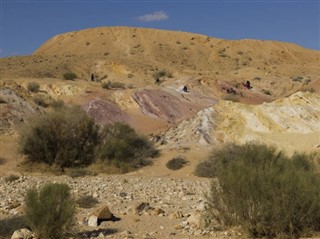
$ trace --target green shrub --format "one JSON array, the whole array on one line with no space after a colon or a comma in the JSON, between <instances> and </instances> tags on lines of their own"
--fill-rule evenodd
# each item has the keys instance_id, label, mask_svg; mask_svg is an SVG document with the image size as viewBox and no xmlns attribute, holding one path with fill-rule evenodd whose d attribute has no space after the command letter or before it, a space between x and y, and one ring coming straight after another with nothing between
<instances>
[{"instance_id":1,"label":"green shrub","mask_svg":"<svg viewBox=\"0 0 320 239\"><path fill-rule=\"evenodd\" d=\"M30 120L30 122L21 132L20 142L21 152L26 155L29 160L33 162L43 162L51 165L56 164L62 167L72 167L90 164L94 159L94 152L98 142L98 127L91 118L90 119L80 107L62 107L62 108Z\"/></svg>"},{"instance_id":2,"label":"green shrub","mask_svg":"<svg viewBox=\"0 0 320 239\"><path fill-rule=\"evenodd\" d=\"M34 82L30 82L29 84L28 82L27 88L28 90L35 93L39 92L40 85L38 83Z\"/></svg>"},{"instance_id":3,"label":"green shrub","mask_svg":"<svg viewBox=\"0 0 320 239\"><path fill-rule=\"evenodd\" d=\"M281 152L277 151L275 147L252 143L239 146L240 145L230 144L225 147L214 151L209 158L212 164L215 162L213 168L215 172L213 174L217 176L218 181L212 181L211 192L208 198L211 208L212 216L220 220L227 225L242 225L253 237L270 237L297 238L304 232L308 230L320 230L320 180L319 176L314 167L315 155L300 154L296 154L289 158ZM213 209L218 210L219 214L214 213Z\"/></svg>"},{"instance_id":4,"label":"green shrub","mask_svg":"<svg viewBox=\"0 0 320 239\"><path fill-rule=\"evenodd\" d=\"M75 211L75 204L73 200L70 195L70 190L67 184L47 184L38 192L34 189L28 189L25 201L26 205L25 211L26 215L26 219L28 224L37 237L41 238L54 239L60 239L73 222L73 219Z\"/></svg>"},{"instance_id":5,"label":"green shrub","mask_svg":"<svg viewBox=\"0 0 320 239\"><path fill-rule=\"evenodd\" d=\"M166 163L166 167L169 169L174 170L178 170L185 166L184 165L188 163L188 162L184 157L180 156L176 157L175 157L170 160Z\"/></svg>"},{"instance_id":6,"label":"green shrub","mask_svg":"<svg viewBox=\"0 0 320 239\"><path fill-rule=\"evenodd\" d=\"M135 168L138 168L145 165L150 162L146 158L156 156L157 152L151 143L144 137L139 135L128 125L123 123L117 122L117 123L105 125L101 133L100 138L100 143L98 151L99 158L105 162L117 167L123 169L123 172L127 172Z\"/></svg>"},{"instance_id":7,"label":"green shrub","mask_svg":"<svg viewBox=\"0 0 320 239\"><path fill-rule=\"evenodd\" d=\"M77 78L77 75L75 73L71 72L66 72L68 73L64 73L63 78L66 80L73 80Z\"/></svg>"}]
</instances>

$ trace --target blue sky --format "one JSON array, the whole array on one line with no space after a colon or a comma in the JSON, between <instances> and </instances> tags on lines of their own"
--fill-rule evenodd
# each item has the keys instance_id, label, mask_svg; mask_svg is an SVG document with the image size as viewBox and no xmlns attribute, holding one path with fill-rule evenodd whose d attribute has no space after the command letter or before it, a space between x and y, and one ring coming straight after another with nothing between
<instances>
[{"instance_id":1,"label":"blue sky","mask_svg":"<svg viewBox=\"0 0 320 239\"><path fill-rule=\"evenodd\" d=\"M6 57L16 55L26 55L30 54L48 39L58 34L71 31L102 26L129 26L164 29L199 33L214 37L229 39L254 39L283 41L295 43L307 48L320 50L320 0L205 0L165 0L161 1L151 0L115 0L111 1L105 0L21 0L0 0L1 11L0 28L0 57Z\"/></svg>"}]
</instances>

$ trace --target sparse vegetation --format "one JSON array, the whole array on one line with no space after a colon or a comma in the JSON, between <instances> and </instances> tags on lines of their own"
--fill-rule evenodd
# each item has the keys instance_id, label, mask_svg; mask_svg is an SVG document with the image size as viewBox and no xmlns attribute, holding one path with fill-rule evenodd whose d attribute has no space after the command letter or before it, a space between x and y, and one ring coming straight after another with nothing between
<instances>
[{"instance_id":1,"label":"sparse vegetation","mask_svg":"<svg viewBox=\"0 0 320 239\"><path fill-rule=\"evenodd\" d=\"M155 72L154 71L153 78L155 79L159 79L163 77L173 78L171 77L173 77L171 72L170 72L166 70L159 70Z\"/></svg>"},{"instance_id":2,"label":"sparse vegetation","mask_svg":"<svg viewBox=\"0 0 320 239\"><path fill-rule=\"evenodd\" d=\"M94 159L94 151L98 141L98 127L91 118L90 119L80 107L63 107L50 113L43 115L31 120L29 124L27 124L21 135L20 144L21 152L27 156L28 160L35 162L44 162L50 165L56 164L62 167L73 167L81 165L89 165Z\"/></svg>"},{"instance_id":3,"label":"sparse vegetation","mask_svg":"<svg viewBox=\"0 0 320 239\"><path fill-rule=\"evenodd\" d=\"M295 81L302 82L302 81L304 78L300 76L298 76L290 78L293 80L291 81Z\"/></svg>"},{"instance_id":4,"label":"sparse vegetation","mask_svg":"<svg viewBox=\"0 0 320 239\"><path fill-rule=\"evenodd\" d=\"M174 170L178 170L185 166L188 162L184 157L180 156L176 157L175 157L170 160L166 163L166 167L169 169Z\"/></svg>"},{"instance_id":5,"label":"sparse vegetation","mask_svg":"<svg viewBox=\"0 0 320 239\"><path fill-rule=\"evenodd\" d=\"M300 89L300 91L305 92L315 93L316 92L314 88L310 87L304 87Z\"/></svg>"},{"instance_id":6,"label":"sparse vegetation","mask_svg":"<svg viewBox=\"0 0 320 239\"><path fill-rule=\"evenodd\" d=\"M45 97L39 96L37 96L33 98L33 101L39 106L44 107L42 108L47 108L49 105L44 98Z\"/></svg>"},{"instance_id":7,"label":"sparse vegetation","mask_svg":"<svg viewBox=\"0 0 320 239\"><path fill-rule=\"evenodd\" d=\"M101 85L103 89L125 89L125 84L120 82L116 82L118 81L114 82L109 81L107 82L102 83L102 85Z\"/></svg>"},{"instance_id":8,"label":"sparse vegetation","mask_svg":"<svg viewBox=\"0 0 320 239\"><path fill-rule=\"evenodd\" d=\"M85 195L87 196L82 196L76 200L77 205L82 208L92 208L98 204L100 202L97 199L92 196Z\"/></svg>"},{"instance_id":9,"label":"sparse vegetation","mask_svg":"<svg viewBox=\"0 0 320 239\"><path fill-rule=\"evenodd\" d=\"M51 107L57 110L63 108L65 105L63 100L53 100L50 104Z\"/></svg>"},{"instance_id":10,"label":"sparse vegetation","mask_svg":"<svg viewBox=\"0 0 320 239\"><path fill-rule=\"evenodd\" d=\"M226 95L224 98L223 96L223 100L235 102L239 102L240 100L240 96L238 95L233 94L230 94Z\"/></svg>"},{"instance_id":11,"label":"sparse vegetation","mask_svg":"<svg viewBox=\"0 0 320 239\"><path fill-rule=\"evenodd\" d=\"M10 183L19 179L20 177L16 175L11 174L11 175L5 177L4 180L5 182L9 182Z\"/></svg>"},{"instance_id":12,"label":"sparse vegetation","mask_svg":"<svg viewBox=\"0 0 320 239\"><path fill-rule=\"evenodd\" d=\"M14 231L18 230L27 226L26 221L24 216L15 216L7 218L1 219L0 220L0 238L3 239L7 238L11 238L12 235Z\"/></svg>"},{"instance_id":13,"label":"sparse vegetation","mask_svg":"<svg viewBox=\"0 0 320 239\"><path fill-rule=\"evenodd\" d=\"M28 190L25 198L26 208L25 210L27 223L36 235L36 237L42 238L55 239L60 239L72 223L75 211L75 204L73 200L70 195L70 188L65 184L47 184L39 192L35 189Z\"/></svg>"},{"instance_id":14,"label":"sparse vegetation","mask_svg":"<svg viewBox=\"0 0 320 239\"><path fill-rule=\"evenodd\" d=\"M69 176L73 178L82 177L83 177L89 174L89 172L84 168L70 168L72 169L67 169L69 170L65 173Z\"/></svg>"},{"instance_id":15,"label":"sparse vegetation","mask_svg":"<svg viewBox=\"0 0 320 239\"><path fill-rule=\"evenodd\" d=\"M27 88L28 90L35 93L39 92L40 85L38 83L34 82L30 82L29 84L28 82Z\"/></svg>"},{"instance_id":16,"label":"sparse vegetation","mask_svg":"<svg viewBox=\"0 0 320 239\"><path fill-rule=\"evenodd\" d=\"M262 92L267 95L272 95L272 92L270 90L262 89Z\"/></svg>"},{"instance_id":17,"label":"sparse vegetation","mask_svg":"<svg viewBox=\"0 0 320 239\"><path fill-rule=\"evenodd\" d=\"M77 75L75 73L71 72L66 72L68 73L64 73L63 78L66 80L73 80L77 78Z\"/></svg>"},{"instance_id":18,"label":"sparse vegetation","mask_svg":"<svg viewBox=\"0 0 320 239\"><path fill-rule=\"evenodd\" d=\"M157 155L157 151L150 142L144 137L137 134L129 125L123 123L117 122L119 123L109 124L105 125L101 133L100 139L100 143L98 151L98 156L101 161L107 164L112 165L123 170L123 172L127 172L132 170L149 164L151 162L147 159L150 157L153 157Z\"/></svg>"},{"instance_id":19,"label":"sparse vegetation","mask_svg":"<svg viewBox=\"0 0 320 239\"><path fill-rule=\"evenodd\" d=\"M221 148L213 150L206 162L210 165L212 171L210 176L216 176L218 180L212 180L211 192L208 196L208 200L211 208L211 216L225 225L240 225L249 232L252 237L266 237L297 238L304 232L308 230L319 230L320 214L320 181L319 174L313 162L320 159L318 154L295 154L289 158L282 152L277 150L275 147L252 143L242 145L228 144ZM214 213L216 209L219 213Z\"/></svg>"}]
</instances>

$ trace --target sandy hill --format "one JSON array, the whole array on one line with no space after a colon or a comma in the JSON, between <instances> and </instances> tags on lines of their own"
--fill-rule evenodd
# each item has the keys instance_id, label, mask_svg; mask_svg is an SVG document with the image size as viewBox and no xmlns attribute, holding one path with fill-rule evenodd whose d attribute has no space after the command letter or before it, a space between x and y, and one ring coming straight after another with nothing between
<instances>
[{"instance_id":1,"label":"sandy hill","mask_svg":"<svg viewBox=\"0 0 320 239\"><path fill-rule=\"evenodd\" d=\"M224 40L197 34L153 29L122 27L101 27L60 34L50 39L41 46L30 56L5 58L0 61L1 78L24 77L42 77L61 78L65 72L75 72L80 79L88 80L93 72L98 79L115 80L138 87L154 84L153 74L160 70L167 70L175 78L199 76L207 89L217 80L231 83L233 86L247 80L252 81L259 91L267 90L275 97L289 95L303 87L320 88L312 85L319 80L319 63L320 55L319 51L310 50L290 43L255 40Z\"/></svg>"},{"instance_id":2,"label":"sandy hill","mask_svg":"<svg viewBox=\"0 0 320 239\"><path fill-rule=\"evenodd\" d=\"M189 175L197 161L203 157L208 150L218 144L230 141L242 142L250 140L256 140L275 144L291 152L295 149L311 151L319 148L319 99L320 85L319 66L320 52L303 48L290 43L254 40L237 40L233 41L214 38L198 34L150 29L122 27L102 27L61 34L49 39L31 55L0 59L0 132L1 154L10 159L15 159L20 157L12 153L16 147L17 134L20 126L29 118L46 110L43 106L37 104L40 98L48 105L57 100L62 100L67 104L78 104L99 123L119 121L127 122L140 132L149 135L163 151L163 161L159 160L157 166L164 168L165 163L173 155L181 153L192 159ZM72 81L63 79L63 73L74 72L79 77ZM30 82L39 83L40 91L35 93L27 89ZM120 87L104 89L100 83L120 83ZM242 84L249 80L252 85L249 89ZM155 84L155 74L159 75L159 84ZM95 75L95 82L90 81L91 73ZM158 74L165 71L164 77Z\"/></svg>"}]
</instances>

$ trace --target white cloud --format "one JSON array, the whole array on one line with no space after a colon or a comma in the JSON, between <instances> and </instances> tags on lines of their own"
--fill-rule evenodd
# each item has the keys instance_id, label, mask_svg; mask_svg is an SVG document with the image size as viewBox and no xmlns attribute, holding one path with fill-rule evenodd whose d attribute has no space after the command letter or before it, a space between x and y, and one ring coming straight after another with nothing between
<instances>
[{"instance_id":1,"label":"white cloud","mask_svg":"<svg viewBox=\"0 0 320 239\"><path fill-rule=\"evenodd\" d=\"M139 20L143 22L160 21L168 19L170 17L163 11L157 11L155 12L154 12L150 14L148 14L138 17Z\"/></svg>"}]
</instances>

